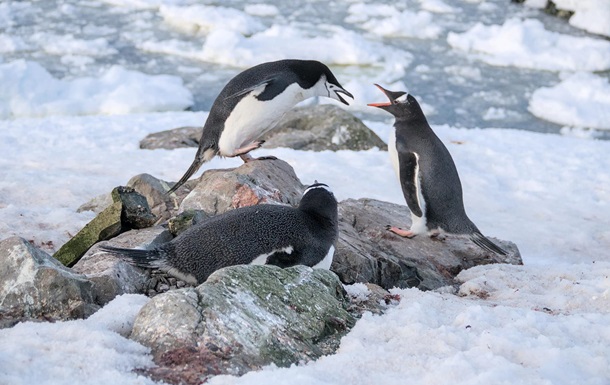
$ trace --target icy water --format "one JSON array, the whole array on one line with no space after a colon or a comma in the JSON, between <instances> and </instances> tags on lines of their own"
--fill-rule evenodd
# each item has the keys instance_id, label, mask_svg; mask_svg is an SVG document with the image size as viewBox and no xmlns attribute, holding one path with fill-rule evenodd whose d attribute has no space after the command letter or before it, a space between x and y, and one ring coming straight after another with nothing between
<instances>
[{"instance_id":1,"label":"icy water","mask_svg":"<svg viewBox=\"0 0 610 385\"><path fill-rule=\"evenodd\" d=\"M350 1L327 1L303 0L298 1L266 1L280 10L278 15L254 17L266 27L276 24L293 26L305 31L310 36L328 36L328 26L338 26L361 35L363 39L376 42L410 54L412 58L399 78L386 80L404 82L412 93L421 98L433 109L428 116L432 124L447 124L457 127L498 127L557 133L562 127L535 117L527 111L529 97L536 88L557 84L560 75L555 72L489 65L451 47L447 43L447 32L463 32L477 22L488 24L501 24L510 17L525 17L540 19L548 30L579 36L588 36L584 32L569 26L566 21L506 0L480 2L444 1L458 12L434 13L433 23L443 28L437 38L379 37L361 29L358 23L348 22ZM157 6L141 9L124 6L128 4L145 4L140 1L115 1L118 5L95 1L46 0L27 3L6 29L12 36L20 36L26 41L37 40L41 46L52 43L56 37L71 34L76 38L86 40L100 39L107 42L105 49L88 54L57 54L44 49L2 54L4 63L20 58L39 62L56 77L68 79L85 76L95 76L113 64L150 74L173 74L181 77L196 99L192 110L208 110L223 85L242 68L198 60L188 55L147 52L140 47L147 42L177 41L192 49L200 49L206 38L205 33L184 32L164 22ZM343 85L354 76L363 85L372 84L377 67L367 65L331 66ZM416 11L421 9L420 1L375 1L371 6L385 5ZM236 8L241 11L252 2L231 0L227 1L200 1L195 3ZM372 119L381 119L380 115L371 115L365 108L354 112L359 116ZM361 104L383 100L379 93L380 100L361 100ZM187 1L174 1L173 4L195 4ZM391 67L393 63L384 63L385 67ZM610 134L602 133L606 140Z\"/></svg>"}]
</instances>

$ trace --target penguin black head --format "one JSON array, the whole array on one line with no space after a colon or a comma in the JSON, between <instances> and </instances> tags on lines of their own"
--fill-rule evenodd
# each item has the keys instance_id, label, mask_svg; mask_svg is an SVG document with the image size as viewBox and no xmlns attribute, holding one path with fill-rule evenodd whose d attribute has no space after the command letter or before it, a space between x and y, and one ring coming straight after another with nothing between
<instances>
[{"instance_id":1,"label":"penguin black head","mask_svg":"<svg viewBox=\"0 0 610 385\"><path fill-rule=\"evenodd\" d=\"M366 105L370 106L380 108L392 114L397 118L405 119L416 118L424 118L424 115L418 102L414 97L406 92L400 91L390 91L385 89L376 83L375 86L381 90L388 98L390 102L370 103Z\"/></svg>"},{"instance_id":2,"label":"penguin black head","mask_svg":"<svg viewBox=\"0 0 610 385\"><path fill-rule=\"evenodd\" d=\"M335 196L327 185L316 181L315 183L307 187L299 204L299 209L306 212L331 220L331 223L336 224L338 219L338 213L337 209L338 205Z\"/></svg>"},{"instance_id":3,"label":"penguin black head","mask_svg":"<svg viewBox=\"0 0 610 385\"><path fill-rule=\"evenodd\" d=\"M299 78L299 83L305 90L314 87L319 88L319 94L327 93L328 97L339 101L344 104L349 105L349 103L339 94L343 94L353 99L353 95L342 87L330 69L324 64L318 61L312 60L294 60L295 73L297 73Z\"/></svg>"}]
</instances>

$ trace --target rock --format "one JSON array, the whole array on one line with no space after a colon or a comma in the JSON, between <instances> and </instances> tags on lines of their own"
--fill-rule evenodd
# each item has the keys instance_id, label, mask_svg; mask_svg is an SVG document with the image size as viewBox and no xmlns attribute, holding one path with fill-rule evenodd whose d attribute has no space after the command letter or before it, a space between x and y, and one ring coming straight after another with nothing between
<instances>
[{"instance_id":1,"label":"rock","mask_svg":"<svg viewBox=\"0 0 610 385\"><path fill-rule=\"evenodd\" d=\"M140 194L145 197L153 215L158 219L154 224L159 224L174 216L178 213L179 204L184 197L190 192L197 181L188 181L175 192L171 194L166 194L173 184L159 179L149 174L140 174L133 177L128 181L127 186L131 187Z\"/></svg>"},{"instance_id":2,"label":"rock","mask_svg":"<svg viewBox=\"0 0 610 385\"><path fill-rule=\"evenodd\" d=\"M286 204L296 206L300 200L304 187L299 180L291 166L282 160L262 160L245 163L237 168L208 170L203 174L194 189L184 199L180 205L179 213L189 210L201 210L210 216L220 214L235 208L264 203L271 203Z\"/></svg>"},{"instance_id":3,"label":"rock","mask_svg":"<svg viewBox=\"0 0 610 385\"><path fill-rule=\"evenodd\" d=\"M71 266L75 264L90 247L101 240L108 239L119 234L122 229L121 221L122 201L115 202L105 209L92 220L72 238L61 247L53 256L66 266Z\"/></svg>"},{"instance_id":4,"label":"rock","mask_svg":"<svg viewBox=\"0 0 610 385\"><path fill-rule=\"evenodd\" d=\"M103 306L120 294L133 293L139 293L146 294L149 286L150 276L147 270L135 267L110 254L99 249L99 245L95 245L73 266L74 271L85 275L93 284L93 295L96 303ZM171 240L172 236L167 229L158 226L146 229L129 231L103 244L116 247L129 248L151 248Z\"/></svg>"},{"instance_id":5,"label":"rock","mask_svg":"<svg viewBox=\"0 0 610 385\"><path fill-rule=\"evenodd\" d=\"M131 188L122 186L114 189L111 194L114 203L107 207L66 243L54 254L54 257L66 266L73 266L83 255L88 250L97 242L111 238L126 230L142 228L151 226L155 223L155 218L150 211L146 198Z\"/></svg>"},{"instance_id":6,"label":"rock","mask_svg":"<svg viewBox=\"0 0 610 385\"><path fill-rule=\"evenodd\" d=\"M300 266L283 269L273 266L258 266L248 265L224 268L212 274L207 281L196 288L181 289L158 295L145 305L136 318L130 338L151 348L158 367L148 370L152 378L165 380L178 379L184 383L199 383L214 375L223 373L237 375L271 364L286 367L299 362L312 360L335 351L341 337L355 324L355 317L346 310L348 303L344 290L336 275L328 271Z\"/></svg>"},{"instance_id":7,"label":"rock","mask_svg":"<svg viewBox=\"0 0 610 385\"><path fill-rule=\"evenodd\" d=\"M465 236L449 235L443 241L424 236L420 236L410 239L400 237L386 230L386 225L390 224L410 227L410 215L407 207L371 199L349 200L339 202L340 232L333 263L331 269L347 284L358 282L371 282L387 289L394 287L417 287L425 291L455 284L454 277L461 271L477 265L496 263L523 264L517 247L515 243L493 239L510 254L505 257L488 252L477 246Z\"/></svg>"},{"instance_id":8,"label":"rock","mask_svg":"<svg viewBox=\"0 0 610 385\"><path fill-rule=\"evenodd\" d=\"M387 151L387 145L359 119L350 113L336 106L330 105L317 105L312 107L296 108L287 112L274 129L261 138L266 141L263 148L285 147L302 150L322 151L327 150L351 150L358 151L367 150L375 147Z\"/></svg>"},{"instance_id":9,"label":"rock","mask_svg":"<svg viewBox=\"0 0 610 385\"><path fill-rule=\"evenodd\" d=\"M130 187L120 186L112 190L112 197L115 202L121 201L122 205L121 222L123 227L129 229L140 229L149 227L155 224L156 218L152 213L145 197Z\"/></svg>"},{"instance_id":10,"label":"rock","mask_svg":"<svg viewBox=\"0 0 610 385\"><path fill-rule=\"evenodd\" d=\"M178 235L193 225L203 222L208 216L204 211L200 210L187 210L172 218L168 222L169 230L174 237Z\"/></svg>"},{"instance_id":11,"label":"rock","mask_svg":"<svg viewBox=\"0 0 610 385\"><path fill-rule=\"evenodd\" d=\"M186 126L150 134L140 141L140 149L172 149L188 147L198 147L200 138L202 133L202 127L190 127Z\"/></svg>"},{"instance_id":12,"label":"rock","mask_svg":"<svg viewBox=\"0 0 610 385\"><path fill-rule=\"evenodd\" d=\"M65 320L83 318L87 317L100 308L94 302L92 291L92 284L85 276L75 273L61 264L51 256L32 245L24 239L19 237L10 237L0 242L0 327L7 327L19 321L30 320Z\"/></svg>"}]
</instances>

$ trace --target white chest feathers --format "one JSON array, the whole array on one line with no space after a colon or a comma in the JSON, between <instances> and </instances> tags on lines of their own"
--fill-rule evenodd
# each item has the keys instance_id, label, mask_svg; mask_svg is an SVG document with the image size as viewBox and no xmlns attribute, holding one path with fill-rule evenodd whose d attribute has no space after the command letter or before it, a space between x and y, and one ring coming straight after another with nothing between
<instances>
[{"instance_id":1,"label":"white chest feathers","mask_svg":"<svg viewBox=\"0 0 610 385\"><path fill-rule=\"evenodd\" d=\"M251 143L259 138L275 126L283 115L297 104L314 95L309 95L312 91L301 88L297 83L293 83L286 88L282 93L270 100L262 101L255 97L264 91L266 85L262 85L245 96L240 101L233 110L225 122L224 129L219 140L219 148L221 156L230 156L234 154L235 150Z\"/></svg>"},{"instance_id":2,"label":"white chest feathers","mask_svg":"<svg viewBox=\"0 0 610 385\"><path fill-rule=\"evenodd\" d=\"M422 217L417 216L411 212L411 216L412 224L410 230L415 234L425 234L428 230L426 216L426 203L424 199L422 191L421 177L419 166L419 155L416 153L417 164L415 168L415 174L414 181L400 181L400 165L396 143L396 135L395 130L391 130L390 136L388 140L388 150L393 168L400 183L415 183L415 187L417 192L417 198L418 204L422 212Z\"/></svg>"}]
</instances>

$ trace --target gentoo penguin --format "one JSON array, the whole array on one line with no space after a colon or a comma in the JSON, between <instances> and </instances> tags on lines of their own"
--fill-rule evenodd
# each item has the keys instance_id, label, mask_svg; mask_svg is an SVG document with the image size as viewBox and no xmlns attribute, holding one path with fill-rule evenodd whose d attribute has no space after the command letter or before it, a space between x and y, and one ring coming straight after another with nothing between
<instances>
[{"instance_id":1,"label":"gentoo penguin","mask_svg":"<svg viewBox=\"0 0 610 385\"><path fill-rule=\"evenodd\" d=\"M389 227L390 231L405 237L412 237L419 234L428 233L434 236L442 232L454 234L467 234L475 244L486 250L502 255L507 255L505 251L482 234L477 227L468 217L464 208L461 182L454 162L448 150L430 127L419 104L413 96L405 92L395 92L387 90L375 84L388 97L389 103L372 103L367 105L380 108L394 115L395 119L394 127L388 145L389 152L394 168L399 179L406 202L411 213L412 223L411 229L407 231L396 227Z\"/></svg>"},{"instance_id":2,"label":"gentoo penguin","mask_svg":"<svg viewBox=\"0 0 610 385\"><path fill-rule=\"evenodd\" d=\"M230 80L215 100L203 128L199 145L194 161L180 180L169 190L168 194L176 190L198 170L202 163L207 162L215 156L230 157L240 156L246 162L253 159L248 153L260 147L265 141L257 140L272 128L286 112L300 102L315 96L323 96L348 104L340 93L353 98L352 94L344 89L327 66L320 62L311 60L281 60L273 62L266 62L245 70Z\"/></svg>"},{"instance_id":3,"label":"gentoo penguin","mask_svg":"<svg viewBox=\"0 0 610 385\"><path fill-rule=\"evenodd\" d=\"M338 220L337 201L326 184L316 183L306 188L298 207L270 204L264 204L238 208L213 217L206 221L188 229L169 242L150 250L117 248L105 246L99 248L119 257L136 266L147 268L157 268L175 277L192 284L202 284L211 273L223 267L240 264L269 264L285 267L301 264L312 267L329 269L332 262L334 251L334 244L338 236Z\"/></svg>"}]
</instances>

